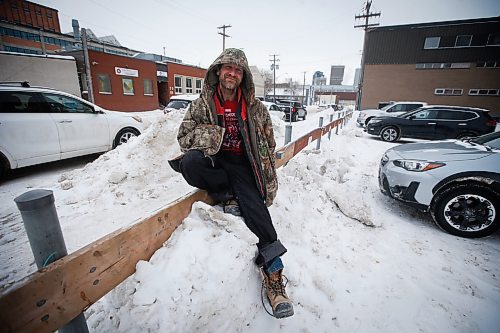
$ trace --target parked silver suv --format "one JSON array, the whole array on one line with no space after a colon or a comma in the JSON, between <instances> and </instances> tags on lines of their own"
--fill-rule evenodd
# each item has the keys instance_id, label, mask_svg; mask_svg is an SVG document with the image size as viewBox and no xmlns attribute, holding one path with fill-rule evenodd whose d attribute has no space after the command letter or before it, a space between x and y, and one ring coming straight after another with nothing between
<instances>
[{"instance_id":1,"label":"parked silver suv","mask_svg":"<svg viewBox=\"0 0 500 333\"><path fill-rule=\"evenodd\" d=\"M431 213L432 217L436 224L446 231L454 235L470 238L481 237L489 235L499 228L500 222L500 131L473 138L474 139L437 141L433 142L405 144L394 147L385 152L380 163L379 174L379 185L382 192L393 198Z\"/></svg>"}]
</instances>

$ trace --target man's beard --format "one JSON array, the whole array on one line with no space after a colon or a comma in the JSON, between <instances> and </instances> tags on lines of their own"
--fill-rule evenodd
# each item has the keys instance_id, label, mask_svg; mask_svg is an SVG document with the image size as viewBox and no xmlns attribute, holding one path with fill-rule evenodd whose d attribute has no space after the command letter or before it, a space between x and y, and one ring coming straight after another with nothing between
<instances>
[{"instance_id":1,"label":"man's beard","mask_svg":"<svg viewBox=\"0 0 500 333\"><path fill-rule=\"evenodd\" d=\"M221 85L226 89L229 90L233 90L237 89L241 82L240 82L236 79L229 81L224 78L223 80L220 80Z\"/></svg>"}]
</instances>

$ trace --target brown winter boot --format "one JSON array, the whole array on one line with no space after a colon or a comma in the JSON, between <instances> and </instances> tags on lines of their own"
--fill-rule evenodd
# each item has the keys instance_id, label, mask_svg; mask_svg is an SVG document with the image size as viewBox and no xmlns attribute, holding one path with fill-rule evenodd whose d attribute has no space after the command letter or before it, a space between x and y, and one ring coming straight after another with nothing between
<instances>
[{"instance_id":1,"label":"brown winter boot","mask_svg":"<svg viewBox=\"0 0 500 333\"><path fill-rule=\"evenodd\" d=\"M270 304L272 308L274 317L279 318L283 318L291 316L294 314L293 306L291 301L288 297L285 291L285 287L283 283L282 276L282 269L268 275L262 267L261 270L264 279L264 283L266 288L266 294Z\"/></svg>"}]
</instances>

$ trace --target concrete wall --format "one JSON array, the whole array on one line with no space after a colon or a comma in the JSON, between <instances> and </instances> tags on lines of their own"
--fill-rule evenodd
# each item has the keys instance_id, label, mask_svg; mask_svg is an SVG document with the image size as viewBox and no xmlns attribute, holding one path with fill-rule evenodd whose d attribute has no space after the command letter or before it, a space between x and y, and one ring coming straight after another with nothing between
<instances>
[{"instance_id":1,"label":"concrete wall","mask_svg":"<svg viewBox=\"0 0 500 333\"><path fill-rule=\"evenodd\" d=\"M76 96L81 97L76 65L76 61L71 57L43 56L28 55L13 53L0 52L0 81L28 81L31 86L40 86L49 87L70 93Z\"/></svg>"}]
</instances>

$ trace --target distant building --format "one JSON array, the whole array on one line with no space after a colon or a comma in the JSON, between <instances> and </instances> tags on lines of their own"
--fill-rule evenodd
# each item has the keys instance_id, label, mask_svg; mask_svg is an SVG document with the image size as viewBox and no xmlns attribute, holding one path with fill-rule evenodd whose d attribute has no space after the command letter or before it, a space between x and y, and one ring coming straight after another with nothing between
<instances>
[{"instance_id":1,"label":"distant building","mask_svg":"<svg viewBox=\"0 0 500 333\"><path fill-rule=\"evenodd\" d=\"M249 66L253 77L255 90L255 97L259 98L264 99L265 95L265 78L264 76L256 66Z\"/></svg>"},{"instance_id":2,"label":"distant building","mask_svg":"<svg viewBox=\"0 0 500 333\"><path fill-rule=\"evenodd\" d=\"M19 25L23 25L29 27L39 30L40 29L47 31L61 33L58 15L58 10L28 1L18 0L11 0L9 1L0 1L0 21L4 21Z\"/></svg>"},{"instance_id":3,"label":"distant building","mask_svg":"<svg viewBox=\"0 0 500 333\"><path fill-rule=\"evenodd\" d=\"M182 60L154 54L145 53L122 46L114 35L98 37L90 29L86 29L90 69L94 102L106 109L124 111L140 111L153 110L167 104L171 96L178 94L196 94L201 92L206 69L182 63ZM63 54L72 56L77 60L72 73L65 67L65 75L69 77L78 77L81 95L88 100L89 88L81 36L81 29L77 20L72 21L73 32L61 33L59 23L57 10L26 1L18 0L0 1L0 51L5 51L19 53L9 57L4 57L9 64L3 63L3 67L15 66L23 61L22 54L45 55ZM20 73L16 76L43 86L60 87L61 82L54 80L54 75L38 75L56 61L49 56L29 58L29 64L33 71ZM68 85L61 91L71 89ZM71 91L76 95L80 93Z\"/></svg>"},{"instance_id":4,"label":"distant building","mask_svg":"<svg viewBox=\"0 0 500 333\"><path fill-rule=\"evenodd\" d=\"M362 86L361 109L377 107L379 102L393 100L423 101L432 104L442 104L478 107L490 109L493 116L500 116L500 17L485 18L379 27L366 31L365 61Z\"/></svg>"},{"instance_id":5,"label":"distant building","mask_svg":"<svg viewBox=\"0 0 500 333\"><path fill-rule=\"evenodd\" d=\"M354 77L354 81L353 86L357 88L359 87L361 76L361 68L356 68L355 71Z\"/></svg>"},{"instance_id":6,"label":"distant building","mask_svg":"<svg viewBox=\"0 0 500 333\"><path fill-rule=\"evenodd\" d=\"M317 71L313 74L312 85L326 85L326 78L323 73L324 72L318 71Z\"/></svg>"},{"instance_id":7,"label":"distant building","mask_svg":"<svg viewBox=\"0 0 500 333\"><path fill-rule=\"evenodd\" d=\"M314 104L336 104L344 106L354 106L356 101L357 95L357 89L355 86L345 85L320 85L312 87L312 91L314 98Z\"/></svg>"},{"instance_id":8,"label":"distant building","mask_svg":"<svg viewBox=\"0 0 500 333\"><path fill-rule=\"evenodd\" d=\"M172 95L183 94L200 94L206 70L195 66L172 62L159 62L89 50L89 61L91 65L92 87L95 104L111 110L126 111L145 111L154 110L166 105ZM65 53L74 57L77 61L78 74L81 79L81 85L85 95L89 90L87 84L88 80L86 75L83 51L79 50Z\"/></svg>"},{"instance_id":9,"label":"distant building","mask_svg":"<svg viewBox=\"0 0 500 333\"><path fill-rule=\"evenodd\" d=\"M345 66L341 65L332 65L331 68L330 81L330 85L342 85L342 80L343 82L344 76Z\"/></svg>"}]
</instances>

